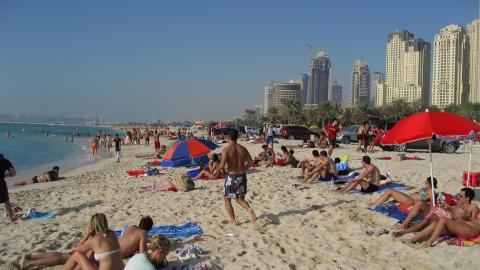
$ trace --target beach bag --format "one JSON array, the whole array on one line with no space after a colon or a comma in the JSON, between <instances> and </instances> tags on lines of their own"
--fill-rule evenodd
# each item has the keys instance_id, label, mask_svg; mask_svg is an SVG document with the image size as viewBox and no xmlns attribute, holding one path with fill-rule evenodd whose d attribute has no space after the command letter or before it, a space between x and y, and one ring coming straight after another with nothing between
<instances>
[{"instance_id":1,"label":"beach bag","mask_svg":"<svg viewBox=\"0 0 480 270\"><path fill-rule=\"evenodd\" d=\"M182 175L182 177L178 179L179 178L175 178L175 182L174 184L179 191L187 192L188 191L195 189L195 183L186 175Z\"/></svg>"}]
</instances>

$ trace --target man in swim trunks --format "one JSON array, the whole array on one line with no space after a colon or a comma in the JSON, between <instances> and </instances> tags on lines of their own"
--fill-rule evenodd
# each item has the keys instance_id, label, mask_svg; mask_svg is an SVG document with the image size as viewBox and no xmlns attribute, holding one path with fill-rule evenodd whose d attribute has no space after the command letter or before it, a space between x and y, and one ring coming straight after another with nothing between
<instances>
[{"instance_id":1,"label":"man in swim trunks","mask_svg":"<svg viewBox=\"0 0 480 270\"><path fill-rule=\"evenodd\" d=\"M361 170L360 174L356 177L349 183L338 191L343 194L347 193L356 188L360 185L360 191L366 193L370 193L374 192L378 190L380 186L380 173L379 169L375 165L371 164L371 160L369 156L363 156L361 161L363 169Z\"/></svg>"},{"instance_id":2,"label":"man in swim trunks","mask_svg":"<svg viewBox=\"0 0 480 270\"><path fill-rule=\"evenodd\" d=\"M309 172L305 174L305 178L304 182L307 183L312 183L318 178L323 181L330 181L337 178L336 165L334 161L330 158L325 150L320 151L320 160L322 161Z\"/></svg>"},{"instance_id":3,"label":"man in swim trunks","mask_svg":"<svg viewBox=\"0 0 480 270\"><path fill-rule=\"evenodd\" d=\"M16 171L10 161L4 158L4 157L1 153L0 156L0 204L3 203L5 204L5 209L8 216L12 222L15 221L12 208L9 199L8 188L5 179L7 177L12 177L16 175Z\"/></svg>"},{"instance_id":4,"label":"man in swim trunks","mask_svg":"<svg viewBox=\"0 0 480 270\"><path fill-rule=\"evenodd\" d=\"M247 191L247 183L246 170L250 168L252 163L252 159L250 154L246 148L237 143L238 135L238 130L231 130L228 136L228 145L222 151L222 158L220 164L217 168L215 174L218 178L224 168L227 164L228 168L228 176L224 184L224 200L225 206L230 217L231 222L236 225L237 221L234 214L234 210L230 199L236 199L237 203L245 209L249 214L253 223L256 223L256 215L245 200L245 196Z\"/></svg>"},{"instance_id":5,"label":"man in swim trunks","mask_svg":"<svg viewBox=\"0 0 480 270\"><path fill-rule=\"evenodd\" d=\"M255 162L258 163L258 162L262 162L261 166L262 165L272 166L274 162L275 158L275 154L272 148L270 148L267 144L263 144L265 145L262 145L263 152L259 153L258 157L255 158Z\"/></svg>"},{"instance_id":6,"label":"man in swim trunks","mask_svg":"<svg viewBox=\"0 0 480 270\"><path fill-rule=\"evenodd\" d=\"M160 144L159 135L156 129L153 136L154 146L155 152L157 152L157 154L160 150Z\"/></svg>"},{"instance_id":7,"label":"man in swim trunks","mask_svg":"<svg viewBox=\"0 0 480 270\"><path fill-rule=\"evenodd\" d=\"M309 172L310 171L315 167L321 164L322 160L318 151L319 150L313 150L312 153L312 157L310 158L305 159L300 162L297 167L300 168L301 168L301 175L298 177L303 179L306 180L305 178Z\"/></svg>"}]
</instances>

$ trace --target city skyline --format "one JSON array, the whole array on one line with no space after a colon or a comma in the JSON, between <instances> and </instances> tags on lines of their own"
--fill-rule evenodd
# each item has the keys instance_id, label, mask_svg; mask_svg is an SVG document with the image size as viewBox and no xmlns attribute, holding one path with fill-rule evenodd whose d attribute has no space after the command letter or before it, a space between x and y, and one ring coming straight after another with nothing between
<instances>
[{"instance_id":1,"label":"city skyline","mask_svg":"<svg viewBox=\"0 0 480 270\"><path fill-rule=\"evenodd\" d=\"M362 58L368 61L371 72L385 72L385 41L388 34L397 29L405 29L433 45L434 34L447 25L456 24L465 26L478 17L478 0L452 1L442 0L434 4L409 1L398 3L385 3L381 1L368 1L367 5L353 1L338 3L329 1L309 2L273 1L232 3L214 2L201 3L185 1L177 3L161 3L149 1L133 2L104 2L84 1L80 3L3 1L0 5L0 36L4 37L0 45L0 100L8 100L0 109L0 113L51 115L98 115L110 121L142 121L200 119L220 120L242 115L244 110L262 102L263 88L268 81L299 79L302 73L307 72L309 56L306 44L313 43L315 55L322 47L327 51L332 63L333 79L343 85L344 99L350 96L351 67L356 60ZM345 20L326 27L316 20L319 9L325 21ZM359 33L350 28L360 19L366 31ZM410 4L416 7L400 14L385 11L401 10ZM213 102L216 110L210 110Z\"/></svg>"}]
</instances>

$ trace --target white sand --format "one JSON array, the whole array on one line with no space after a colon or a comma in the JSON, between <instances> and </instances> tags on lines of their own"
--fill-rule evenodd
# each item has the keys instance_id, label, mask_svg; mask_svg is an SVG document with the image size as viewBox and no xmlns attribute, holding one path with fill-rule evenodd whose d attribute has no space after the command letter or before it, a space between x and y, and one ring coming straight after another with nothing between
<instances>
[{"instance_id":1,"label":"white sand","mask_svg":"<svg viewBox=\"0 0 480 270\"><path fill-rule=\"evenodd\" d=\"M312 185L308 190L293 190L288 187L297 181L298 169L287 167L254 170L249 175L247 200L259 218L257 229L253 228L245 211L234 204L240 225L232 227L222 201L223 181L196 181L197 189L188 193L174 192L140 192L140 187L153 182L159 183L168 178L178 177L185 172L185 168L172 169L160 176L141 178L128 178L125 170L138 168L147 161L133 157L139 153L152 152L152 146L123 146L123 159L118 164L112 159L105 160L74 173L65 180L50 184L39 184L11 190L11 201L24 208L33 207L40 211L60 211L62 215L47 221L18 221L13 225L3 218L0 227L0 264L4 270L13 267L22 254L52 251L67 251L72 248L87 225L91 215L98 212L106 213L111 228L119 230L125 224L137 224L142 215L151 215L156 225L181 224L187 221L198 221L206 233L217 238L198 243L207 251L198 261L206 262L214 269L448 269L475 269L478 265L480 247L460 248L442 243L432 249L401 242L408 236L397 239L390 235L368 236L365 231L389 228L396 221L366 209L368 203L373 201L378 195L338 194L331 192L328 186L320 183ZM434 154L434 170L439 182L439 190L455 194L461 189L461 173L467 168L468 154L462 148L455 154ZM370 156L382 172L389 171L395 180L419 188L429 173L428 161L383 161L374 159L380 156L393 156L395 153L378 151ZM356 153L354 145L342 146L333 153L335 157L349 152L352 167L359 168L362 153ZM295 148L297 158L302 159L310 155L312 149ZM480 168L478 149L475 149L473 171ZM246 144L253 156L260 151L260 145ZM275 145L277 152L281 144L293 144L299 141L281 141ZM421 152L408 154L428 159L428 153ZM173 263L176 259L172 251L168 258ZM192 242L186 239L181 245Z\"/></svg>"}]
</instances>

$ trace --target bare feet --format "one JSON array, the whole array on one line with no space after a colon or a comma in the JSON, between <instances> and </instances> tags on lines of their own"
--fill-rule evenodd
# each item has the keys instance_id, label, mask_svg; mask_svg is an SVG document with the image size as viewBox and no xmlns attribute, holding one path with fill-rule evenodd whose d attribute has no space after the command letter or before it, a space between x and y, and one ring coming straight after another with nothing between
<instances>
[{"instance_id":1,"label":"bare feet","mask_svg":"<svg viewBox=\"0 0 480 270\"><path fill-rule=\"evenodd\" d=\"M399 237L403 235L404 235L404 231L394 231L393 233L392 231L392 236L395 237Z\"/></svg>"},{"instance_id":2,"label":"bare feet","mask_svg":"<svg viewBox=\"0 0 480 270\"><path fill-rule=\"evenodd\" d=\"M18 269L23 270L29 269L28 268L28 264L27 266L26 260L29 260L30 259L30 255L27 254L22 256L20 261L19 264L20 268Z\"/></svg>"},{"instance_id":3,"label":"bare feet","mask_svg":"<svg viewBox=\"0 0 480 270\"><path fill-rule=\"evenodd\" d=\"M249 211L250 217L251 215L252 224L255 224L257 220L257 218L255 214L251 208Z\"/></svg>"},{"instance_id":4,"label":"bare feet","mask_svg":"<svg viewBox=\"0 0 480 270\"><path fill-rule=\"evenodd\" d=\"M237 224L238 226L238 223L236 219L231 219L231 224L236 226Z\"/></svg>"}]
</instances>

